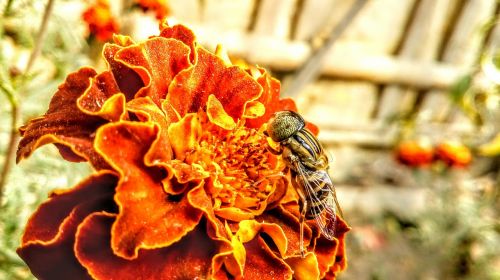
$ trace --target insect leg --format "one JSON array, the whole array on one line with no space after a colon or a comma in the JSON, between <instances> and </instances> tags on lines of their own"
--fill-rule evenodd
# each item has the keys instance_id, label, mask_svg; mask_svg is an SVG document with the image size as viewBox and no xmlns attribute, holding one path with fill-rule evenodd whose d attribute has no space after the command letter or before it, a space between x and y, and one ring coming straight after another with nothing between
<instances>
[{"instance_id":1,"label":"insect leg","mask_svg":"<svg viewBox=\"0 0 500 280\"><path fill-rule=\"evenodd\" d=\"M301 255L303 257L305 257L304 240L304 229L305 217L307 212L308 204L305 196L302 191L303 190L297 189L296 190L302 203L302 207L299 219L300 227L300 238L299 243Z\"/></svg>"},{"instance_id":2,"label":"insect leg","mask_svg":"<svg viewBox=\"0 0 500 280\"><path fill-rule=\"evenodd\" d=\"M300 223L300 245L301 257L303 258L305 257L304 240L304 229L305 217L307 210L307 202L308 201L304 200L303 205L303 209L302 209L299 221Z\"/></svg>"}]
</instances>

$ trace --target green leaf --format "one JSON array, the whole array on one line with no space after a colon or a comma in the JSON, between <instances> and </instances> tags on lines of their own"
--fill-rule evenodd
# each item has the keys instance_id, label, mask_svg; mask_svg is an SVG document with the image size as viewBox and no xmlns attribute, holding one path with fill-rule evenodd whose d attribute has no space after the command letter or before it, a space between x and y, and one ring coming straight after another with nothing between
<instances>
[{"instance_id":1,"label":"green leaf","mask_svg":"<svg viewBox=\"0 0 500 280\"><path fill-rule=\"evenodd\" d=\"M453 101L457 103L461 103L466 93L469 89L471 86L472 81L472 77L469 73L459 79L452 87L450 90L450 96Z\"/></svg>"}]
</instances>

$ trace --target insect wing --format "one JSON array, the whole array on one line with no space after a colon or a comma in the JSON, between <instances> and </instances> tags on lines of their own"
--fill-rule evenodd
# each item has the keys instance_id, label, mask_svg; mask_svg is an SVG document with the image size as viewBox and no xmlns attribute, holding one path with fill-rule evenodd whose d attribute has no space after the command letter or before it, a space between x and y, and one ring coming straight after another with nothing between
<instances>
[{"instance_id":1,"label":"insect wing","mask_svg":"<svg viewBox=\"0 0 500 280\"><path fill-rule=\"evenodd\" d=\"M332 192L333 185L328 173L324 170L312 171L305 168L302 164L297 162L296 165L296 169L299 176L297 178L299 182L305 191L306 199L308 202L308 208L312 215L321 232L327 239L331 240L335 237L336 213L336 201ZM319 192L329 191L326 197L320 197Z\"/></svg>"}]
</instances>

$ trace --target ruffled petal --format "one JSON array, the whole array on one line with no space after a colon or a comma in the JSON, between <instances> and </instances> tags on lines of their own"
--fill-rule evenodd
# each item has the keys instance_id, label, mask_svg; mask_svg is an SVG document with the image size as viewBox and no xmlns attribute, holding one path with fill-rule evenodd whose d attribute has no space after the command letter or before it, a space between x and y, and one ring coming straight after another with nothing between
<instances>
[{"instance_id":1,"label":"ruffled petal","mask_svg":"<svg viewBox=\"0 0 500 280\"><path fill-rule=\"evenodd\" d=\"M197 47L198 60L194 66L179 73L174 79L169 88L169 92L167 99L175 110L181 117L189 113L195 113L204 108L210 94L212 94L221 102L225 112L236 121L243 116L246 103L254 100L259 97L262 89L260 85L248 74L237 66L227 67L222 59L202 48Z\"/></svg>"},{"instance_id":2,"label":"ruffled petal","mask_svg":"<svg viewBox=\"0 0 500 280\"><path fill-rule=\"evenodd\" d=\"M90 116L82 112L77 105L77 99L86 91L90 84L90 79L94 77L96 73L92 68L82 68L79 70L69 75L66 80L60 87L52 99L46 114L42 117L31 120L28 124L20 129L21 133L23 137L20 142L17 153L17 161L27 157L37 148L43 145L51 143L57 143L63 157L68 160L73 161L90 161L95 168L100 169L109 167L99 155L94 150L92 146L93 138L96 129L107 121L97 116Z\"/></svg>"},{"instance_id":3,"label":"ruffled petal","mask_svg":"<svg viewBox=\"0 0 500 280\"><path fill-rule=\"evenodd\" d=\"M99 116L109 121L117 121L124 118L125 110L124 111L125 101L125 97L123 94L119 94L119 89L113 76L110 71L106 71L91 79L90 85L84 93L79 97L77 101L79 108L85 113L90 115Z\"/></svg>"},{"instance_id":4,"label":"ruffled petal","mask_svg":"<svg viewBox=\"0 0 500 280\"><path fill-rule=\"evenodd\" d=\"M207 105L207 115L210 121L220 127L226 130L233 130L236 126L236 122L225 112L223 107L220 101L212 94L208 96Z\"/></svg>"},{"instance_id":5,"label":"ruffled petal","mask_svg":"<svg viewBox=\"0 0 500 280\"><path fill-rule=\"evenodd\" d=\"M218 252L212 258L212 272L214 279L228 279L228 273L234 277L242 275L246 254L244 247L237 237L231 234L231 232L227 229L223 223L215 214L212 206L212 202L210 197L201 184L200 186L193 189L188 193L188 198L191 205L204 213L207 222L207 233L210 238L218 242Z\"/></svg>"},{"instance_id":6,"label":"ruffled petal","mask_svg":"<svg viewBox=\"0 0 500 280\"><path fill-rule=\"evenodd\" d=\"M186 155L189 151L196 150L198 146L199 139L201 135L201 126L199 122L196 114L188 114L178 122L173 124L168 127L168 133L171 140L171 146L174 152L175 158L181 161L185 159Z\"/></svg>"},{"instance_id":7,"label":"ruffled petal","mask_svg":"<svg viewBox=\"0 0 500 280\"><path fill-rule=\"evenodd\" d=\"M190 61L193 65L196 61L196 53L195 42L196 38L194 33L188 28L182 25L176 25L172 27L168 26L167 21L163 21L160 26L160 36L166 38L171 38L176 39L182 42L190 48L190 56L189 54Z\"/></svg>"},{"instance_id":8,"label":"ruffled petal","mask_svg":"<svg viewBox=\"0 0 500 280\"><path fill-rule=\"evenodd\" d=\"M284 261L279 258L277 258L262 237L258 236L244 245L246 252L246 260L243 275L243 279L258 279L263 280L270 279L292 279L292 270Z\"/></svg>"},{"instance_id":9,"label":"ruffled petal","mask_svg":"<svg viewBox=\"0 0 500 280\"><path fill-rule=\"evenodd\" d=\"M149 249L167 246L177 241L194 228L198 223L201 217L201 212L189 205L186 196L173 196L166 194L161 186L163 174L159 169L147 167L144 162L144 158L152 144L158 136L158 126L134 122L122 122L107 125L98 130L95 145L96 149L120 174L120 180L116 191L115 200L119 207L119 214L112 228L112 247L115 254L124 258L135 259L140 248Z\"/></svg>"},{"instance_id":10,"label":"ruffled petal","mask_svg":"<svg viewBox=\"0 0 500 280\"><path fill-rule=\"evenodd\" d=\"M108 64L108 68L111 72L121 92L124 93L127 101L133 99L135 95L140 89L144 87L144 84L141 78L136 72L119 61L115 60L116 53L125 47L133 44L132 41L122 37L118 37L115 41L118 44L105 44L103 50L103 56Z\"/></svg>"},{"instance_id":11,"label":"ruffled petal","mask_svg":"<svg viewBox=\"0 0 500 280\"><path fill-rule=\"evenodd\" d=\"M264 233L271 238L274 244L282 256L286 254L287 246L288 241L282 229L279 225L271 223L264 222L260 223L254 220L246 220L239 223L237 235L242 242L248 242L256 237L256 235L260 233Z\"/></svg>"},{"instance_id":12,"label":"ruffled petal","mask_svg":"<svg viewBox=\"0 0 500 280\"><path fill-rule=\"evenodd\" d=\"M258 71L262 74L256 79L263 89L262 93L257 100L265 107L265 113L260 117L253 119L249 119L246 123L248 127L257 128L267 122L274 112L281 110L284 110L280 106L279 94L280 92L280 82L272 77L263 69L259 67Z\"/></svg>"},{"instance_id":13,"label":"ruffled petal","mask_svg":"<svg viewBox=\"0 0 500 280\"><path fill-rule=\"evenodd\" d=\"M41 279L62 279L70 275L75 279L91 279L84 268L79 264L74 255L73 248L77 226L90 213L98 211L116 211L112 198L117 181L117 177L107 171L92 176L71 190L67 190L53 193L48 201L41 205L30 219L24 234L22 245L17 251L20 256L28 265L34 276Z\"/></svg>"},{"instance_id":14,"label":"ruffled petal","mask_svg":"<svg viewBox=\"0 0 500 280\"><path fill-rule=\"evenodd\" d=\"M170 144L168 133L168 126L170 125L170 121L163 111L156 105L150 97L142 97L134 99L127 103L127 109L132 112L143 122L151 122L157 124L159 127L159 137L152 145L145 158L146 165L151 166L155 165L158 163L164 163L170 161L172 158L172 150Z\"/></svg>"},{"instance_id":15,"label":"ruffled petal","mask_svg":"<svg viewBox=\"0 0 500 280\"><path fill-rule=\"evenodd\" d=\"M314 252L318 260L319 268L321 277L325 277L325 274L329 271L336 273L345 269L346 267L345 250L344 246L345 240L345 235L350 229L344 221L338 216L336 223L335 232L336 230L336 239L332 240L329 240L321 236L315 240Z\"/></svg>"},{"instance_id":16,"label":"ruffled petal","mask_svg":"<svg viewBox=\"0 0 500 280\"><path fill-rule=\"evenodd\" d=\"M296 280L320 279L320 273L318 267L318 262L315 255L312 253L307 253L304 258L300 256L291 257L286 259L286 263L290 266L294 273L292 277Z\"/></svg>"},{"instance_id":17,"label":"ruffled petal","mask_svg":"<svg viewBox=\"0 0 500 280\"><path fill-rule=\"evenodd\" d=\"M132 260L123 259L115 255L111 249L110 243L112 239L110 232L115 219L115 215L104 213L95 213L85 219L78 229L75 250L77 258L95 279L109 279L132 280L141 279L145 280L190 279L207 279L211 269L211 257L216 251L216 244L204 232L204 225L199 226L179 241L166 248L140 251L136 259Z\"/></svg>"},{"instance_id":18,"label":"ruffled petal","mask_svg":"<svg viewBox=\"0 0 500 280\"><path fill-rule=\"evenodd\" d=\"M300 249L299 245L300 241L300 225L299 221L297 217L281 207L278 207L271 210L256 218L256 220L260 222L264 222L278 225L281 229L286 237L287 242L286 247L281 256L286 257L296 256L300 254ZM310 228L306 224L304 227L304 246L307 247L310 243L312 232Z\"/></svg>"},{"instance_id":19,"label":"ruffled petal","mask_svg":"<svg viewBox=\"0 0 500 280\"><path fill-rule=\"evenodd\" d=\"M23 245L32 242L47 242L55 238L59 231L59 227L62 223L76 206L90 200L100 199L107 196L111 201L117 181L117 177L108 171L102 171L91 176L71 189L67 190L55 191L50 194L50 199L40 205L34 214L30 218L27 224L22 240Z\"/></svg>"},{"instance_id":20,"label":"ruffled petal","mask_svg":"<svg viewBox=\"0 0 500 280\"><path fill-rule=\"evenodd\" d=\"M168 39L161 37L157 37L146 40L142 43L125 47L118 51L114 57L115 60L135 71L141 77L142 81L145 86L138 91L136 97L149 96L156 104L160 105L160 100L165 98L169 85L176 74L190 65L188 57L190 51L188 47L178 40L172 39Z\"/></svg>"}]
</instances>

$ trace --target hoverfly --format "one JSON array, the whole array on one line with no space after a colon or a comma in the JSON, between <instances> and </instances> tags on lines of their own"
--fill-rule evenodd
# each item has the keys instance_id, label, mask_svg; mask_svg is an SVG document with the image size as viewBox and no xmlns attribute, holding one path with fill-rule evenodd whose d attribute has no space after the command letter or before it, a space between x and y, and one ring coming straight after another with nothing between
<instances>
[{"instance_id":1,"label":"hoverfly","mask_svg":"<svg viewBox=\"0 0 500 280\"><path fill-rule=\"evenodd\" d=\"M294 186L300 198L301 205L300 226L300 247L301 255L304 256L304 224L305 220L314 219L323 236L332 241L335 234L336 209L338 209L340 216L344 216L337 200L334 186L328 172L328 159L321 145L313 134L305 128L305 121L299 114L292 111L279 111L274 114L267 124L267 131L264 133L275 142L279 143L279 151L269 146L268 149L274 154L282 156L291 172L292 185Z\"/></svg>"}]
</instances>

